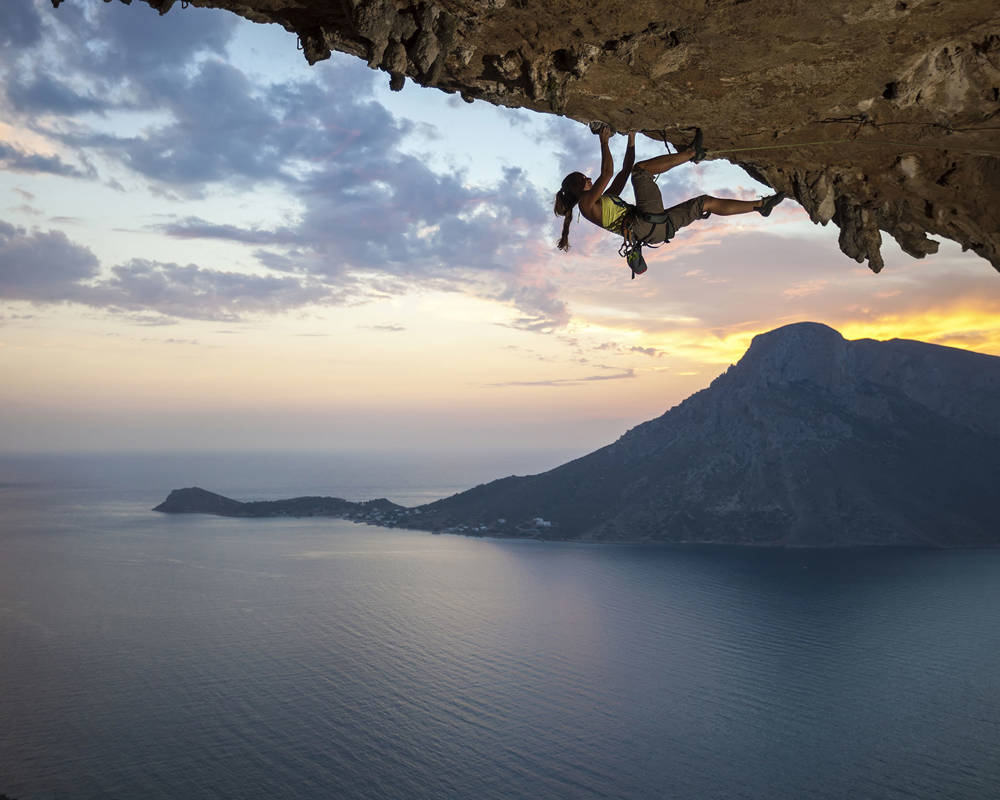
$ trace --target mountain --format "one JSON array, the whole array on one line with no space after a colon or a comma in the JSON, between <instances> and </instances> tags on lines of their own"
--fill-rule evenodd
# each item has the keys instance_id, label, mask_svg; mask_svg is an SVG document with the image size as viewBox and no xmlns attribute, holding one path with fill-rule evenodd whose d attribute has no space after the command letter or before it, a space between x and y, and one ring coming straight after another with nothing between
<instances>
[{"instance_id":1,"label":"mountain","mask_svg":"<svg viewBox=\"0 0 1000 800\"><path fill-rule=\"evenodd\" d=\"M742 359L702 390L658 418L635 427L611 445L540 475L504 478L411 510L395 507L354 514L351 518L421 529L479 534L601 541L692 542L821 547L889 545L928 546L976 546L1000 544L1000 416L1000 358L913 341L846 340L832 328L807 321L756 336ZM225 510L225 499L214 494L211 506Z\"/></svg>"}]
</instances>

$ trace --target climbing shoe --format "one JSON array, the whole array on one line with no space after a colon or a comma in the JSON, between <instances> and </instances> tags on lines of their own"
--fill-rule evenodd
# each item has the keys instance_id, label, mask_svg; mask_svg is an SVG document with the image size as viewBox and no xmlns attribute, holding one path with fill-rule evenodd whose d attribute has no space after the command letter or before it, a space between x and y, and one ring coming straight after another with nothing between
<instances>
[{"instance_id":1,"label":"climbing shoe","mask_svg":"<svg viewBox=\"0 0 1000 800\"><path fill-rule=\"evenodd\" d=\"M695 128L695 134L693 139L688 148L694 151L694 155L692 159L692 163L698 163L705 159L707 154L703 144L703 134L701 128Z\"/></svg>"},{"instance_id":2,"label":"climbing shoe","mask_svg":"<svg viewBox=\"0 0 1000 800\"><path fill-rule=\"evenodd\" d=\"M757 210L763 217L768 217L773 209L785 199L786 199L786 195L782 191L775 194L764 198L763 197L760 206Z\"/></svg>"}]
</instances>

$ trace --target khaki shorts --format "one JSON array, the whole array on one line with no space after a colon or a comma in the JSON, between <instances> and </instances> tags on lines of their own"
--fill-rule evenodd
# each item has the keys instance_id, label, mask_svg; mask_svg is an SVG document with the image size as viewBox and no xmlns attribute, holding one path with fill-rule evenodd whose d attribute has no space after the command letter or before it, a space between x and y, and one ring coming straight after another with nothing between
<instances>
[{"instance_id":1,"label":"khaki shorts","mask_svg":"<svg viewBox=\"0 0 1000 800\"><path fill-rule=\"evenodd\" d=\"M635 196L637 209L641 212L655 214L664 212L661 193L651 174L641 167L632 169L631 180ZM690 224L696 220L708 218L711 213L704 210L704 202L708 195L701 195L667 209L667 213L675 231ZM655 226L638 220L633 227L634 234L652 245L666 241L667 223L661 223Z\"/></svg>"}]
</instances>

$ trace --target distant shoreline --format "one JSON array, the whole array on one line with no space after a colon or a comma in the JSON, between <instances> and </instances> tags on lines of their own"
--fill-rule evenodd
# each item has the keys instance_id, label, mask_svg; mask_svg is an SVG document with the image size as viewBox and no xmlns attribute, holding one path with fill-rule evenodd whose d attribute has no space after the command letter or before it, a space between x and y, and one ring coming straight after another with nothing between
<instances>
[{"instance_id":1,"label":"distant shoreline","mask_svg":"<svg viewBox=\"0 0 1000 800\"><path fill-rule=\"evenodd\" d=\"M151 510L169 514L201 514L237 519L336 519L386 529L509 542L574 544L599 546L612 545L697 550L732 549L784 550L789 552L826 551L876 550L899 551L995 550L997 545L988 544L943 546L931 544L879 544L815 545L779 542L741 541L715 541L648 539L593 539L558 536L552 527L545 535L538 529L512 529L511 533L473 530L471 525L464 530L414 525L413 510L384 499L360 502L353 502L334 497L301 497L261 501L241 502L194 487L187 489L173 490L165 501ZM400 512L401 516L377 520L375 515L392 506ZM329 508L329 513L295 513L294 509L304 507ZM222 503L230 512L212 510L211 506Z\"/></svg>"}]
</instances>

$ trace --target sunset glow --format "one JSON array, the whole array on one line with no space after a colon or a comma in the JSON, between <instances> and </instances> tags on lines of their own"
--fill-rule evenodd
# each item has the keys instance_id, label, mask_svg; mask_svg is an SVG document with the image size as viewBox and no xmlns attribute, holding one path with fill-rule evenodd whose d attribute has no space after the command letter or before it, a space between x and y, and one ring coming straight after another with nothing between
<instances>
[{"instance_id":1,"label":"sunset glow","mask_svg":"<svg viewBox=\"0 0 1000 800\"><path fill-rule=\"evenodd\" d=\"M939 254L915 262L886 237L886 268L877 276L838 252L836 227L814 227L799 206L787 201L767 221L755 215L698 222L647 256L649 272L633 282L617 253L619 241L581 220L573 223L569 255L554 250L560 221L551 214L551 194L570 169L597 170L597 141L584 126L563 119L491 106L412 86L390 94L385 76L344 55L309 69L286 31L191 7L160 18L149 7L17 0L3 8L19 20L0 60L4 76L0 130L0 403L0 450L289 447L299 449L378 446L581 449L598 446L696 392L742 356L754 335L801 319L825 322L851 338L910 338L1000 355L1000 279L987 262L944 241ZM770 191L724 161L679 167L659 180L667 204L704 192L747 198ZM639 136L640 157L663 146ZM109 71L106 55L117 51L125 68ZM611 147L620 160L625 139L616 136Z\"/></svg>"}]
</instances>

